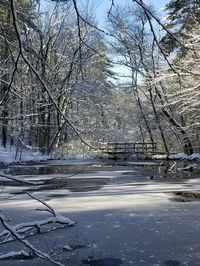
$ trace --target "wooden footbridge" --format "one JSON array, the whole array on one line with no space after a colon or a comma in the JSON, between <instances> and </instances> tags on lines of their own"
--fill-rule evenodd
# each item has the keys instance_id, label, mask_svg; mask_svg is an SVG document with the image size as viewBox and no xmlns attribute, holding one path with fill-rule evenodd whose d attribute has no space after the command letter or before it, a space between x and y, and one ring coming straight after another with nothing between
<instances>
[{"instance_id":1,"label":"wooden footbridge","mask_svg":"<svg viewBox=\"0 0 200 266\"><path fill-rule=\"evenodd\" d=\"M133 156L149 156L155 154L155 153L157 149L157 145L158 144L149 142L150 143L136 143L112 142L101 142L100 145L100 149L99 147L98 153L111 159L124 159L129 158Z\"/></svg>"}]
</instances>

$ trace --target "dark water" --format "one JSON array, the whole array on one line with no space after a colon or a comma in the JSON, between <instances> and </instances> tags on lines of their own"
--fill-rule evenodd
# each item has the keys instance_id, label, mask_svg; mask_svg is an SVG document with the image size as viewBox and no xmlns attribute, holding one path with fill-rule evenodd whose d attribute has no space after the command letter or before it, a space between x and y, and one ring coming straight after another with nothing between
<instances>
[{"instance_id":1,"label":"dark water","mask_svg":"<svg viewBox=\"0 0 200 266\"><path fill-rule=\"evenodd\" d=\"M170 266L177 266L181 265L179 261L169 260L165 262L165 265Z\"/></svg>"},{"instance_id":2,"label":"dark water","mask_svg":"<svg viewBox=\"0 0 200 266\"><path fill-rule=\"evenodd\" d=\"M200 178L200 164L197 162L163 161L120 161L116 162L110 161L90 161L80 164L74 160L72 165L69 161L52 161L39 164L14 165L4 169L5 174L9 174L28 181L39 181L43 184L39 186L32 186L27 189L30 191L49 191L48 197L63 197L67 196L67 192L57 193L58 190L65 189L71 192L81 192L96 191L107 185L120 184L118 185L126 184L126 186L131 185L134 183L145 185L154 182L182 183L186 180L193 178ZM24 184L8 180L10 181L1 181L0 186L24 186L26 191L28 184ZM22 190L13 192L15 194L23 193L23 188Z\"/></svg>"},{"instance_id":3,"label":"dark water","mask_svg":"<svg viewBox=\"0 0 200 266\"><path fill-rule=\"evenodd\" d=\"M93 163L88 162L84 164L79 164L75 162L75 160L73 164L68 163L59 165L59 163L55 164L47 162L39 164L31 164L17 165L11 166L4 170L8 173L14 175L41 175L64 174L73 174L80 173L95 172L104 170L108 171L119 170L124 169L122 170L127 170L126 175L131 175L133 170L147 170L151 172L154 177L164 177L169 178L171 173L176 173L182 169L186 175L190 173L198 171L200 174L200 162L161 161L142 161L128 162L124 161L120 162L106 161L100 161Z\"/></svg>"},{"instance_id":4,"label":"dark water","mask_svg":"<svg viewBox=\"0 0 200 266\"><path fill-rule=\"evenodd\" d=\"M111 258L103 258L105 259L101 259L87 260L83 260L82 263L85 264L92 266L118 266L124 263L122 261L121 259Z\"/></svg>"}]
</instances>

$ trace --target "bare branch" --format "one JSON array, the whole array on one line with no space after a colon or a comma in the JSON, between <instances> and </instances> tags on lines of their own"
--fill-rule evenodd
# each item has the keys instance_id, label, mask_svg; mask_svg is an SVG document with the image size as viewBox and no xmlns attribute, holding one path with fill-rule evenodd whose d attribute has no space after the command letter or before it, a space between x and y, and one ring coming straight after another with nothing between
<instances>
[{"instance_id":1,"label":"bare branch","mask_svg":"<svg viewBox=\"0 0 200 266\"><path fill-rule=\"evenodd\" d=\"M156 15L152 14L154 13L150 11L148 7L144 4L142 0L132 0L132 2L136 2L139 6L143 8L143 10L147 13L149 18L151 19L151 17L167 32L173 39L183 47L184 47L183 43L166 27L165 26Z\"/></svg>"}]
</instances>

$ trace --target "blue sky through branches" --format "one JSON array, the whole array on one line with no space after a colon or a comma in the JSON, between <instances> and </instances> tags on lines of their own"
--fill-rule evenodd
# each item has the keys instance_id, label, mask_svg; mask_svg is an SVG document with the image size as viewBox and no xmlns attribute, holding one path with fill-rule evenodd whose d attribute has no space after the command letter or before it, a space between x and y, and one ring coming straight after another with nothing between
<instances>
[{"instance_id":1,"label":"blue sky through branches","mask_svg":"<svg viewBox=\"0 0 200 266\"><path fill-rule=\"evenodd\" d=\"M91 12L96 21L99 28L102 29L106 28L108 26L106 25L108 10L109 12L112 2L112 0L77 0L78 9L81 14L85 14L83 13L88 10L89 14ZM171 0L143 0L144 3L148 6L153 6L155 11L156 11L158 17L161 19L166 15L162 9ZM123 80L127 80L130 74L126 67L120 66L115 66L113 69L115 72L122 75L120 79L123 84ZM118 5L122 7L128 4L131 6L132 5L134 1L132 0L114 0L115 5ZM50 0L43 0L42 5L44 9L49 9L51 4L51 6L55 4L55 2L51 2ZM155 27L161 27L153 20Z\"/></svg>"},{"instance_id":2,"label":"blue sky through branches","mask_svg":"<svg viewBox=\"0 0 200 266\"><path fill-rule=\"evenodd\" d=\"M92 8L95 12L96 16L96 20L100 22L101 26L106 21L107 13L111 6L111 0L81 0L79 3L79 5L81 1L83 7L87 5ZM144 0L144 2L145 4L153 6L157 12L160 17L164 17L164 13L160 10L170 1L168 0ZM127 4L131 4L130 5L134 2L131 0L114 0L114 3L117 5L123 6Z\"/></svg>"},{"instance_id":3,"label":"blue sky through branches","mask_svg":"<svg viewBox=\"0 0 200 266\"><path fill-rule=\"evenodd\" d=\"M79 5L82 4L82 8L80 9L84 10L87 5L90 11L90 9L91 8L93 12L93 14L94 14L99 27L102 28L106 27L106 23L107 17L108 12L111 7L112 0L83 0L79 2ZM166 14L163 10L164 6L170 1L168 0L144 0L145 5L153 6L155 11L156 11L157 15L160 19L164 18ZM121 83L130 79L130 76L129 69L123 66L116 65L112 70L114 70L116 74L122 76L117 80ZM115 5L119 5L123 7L124 6L128 4L131 6L133 4L133 0L114 0ZM161 27L154 20L153 23L155 22L155 27Z\"/></svg>"}]
</instances>

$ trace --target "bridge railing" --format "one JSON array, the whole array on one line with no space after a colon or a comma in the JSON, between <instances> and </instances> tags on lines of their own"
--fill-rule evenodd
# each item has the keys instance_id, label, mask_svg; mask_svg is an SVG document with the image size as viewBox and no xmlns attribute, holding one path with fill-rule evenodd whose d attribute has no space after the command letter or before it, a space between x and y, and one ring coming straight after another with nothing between
<instances>
[{"instance_id":1,"label":"bridge railing","mask_svg":"<svg viewBox=\"0 0 200 266\"><path fill-rule=\"evenodd\" d=\"M117 156L119 157L123 155L140 154L145 155L149 154L153 154L156 152L157 148L157 145L158 144L149 142L145 143L134 143L126 142L128 143L120 142L101 142L99 152L103 154L106 154L112 156Z\"/></svg>"}]
</instances>

